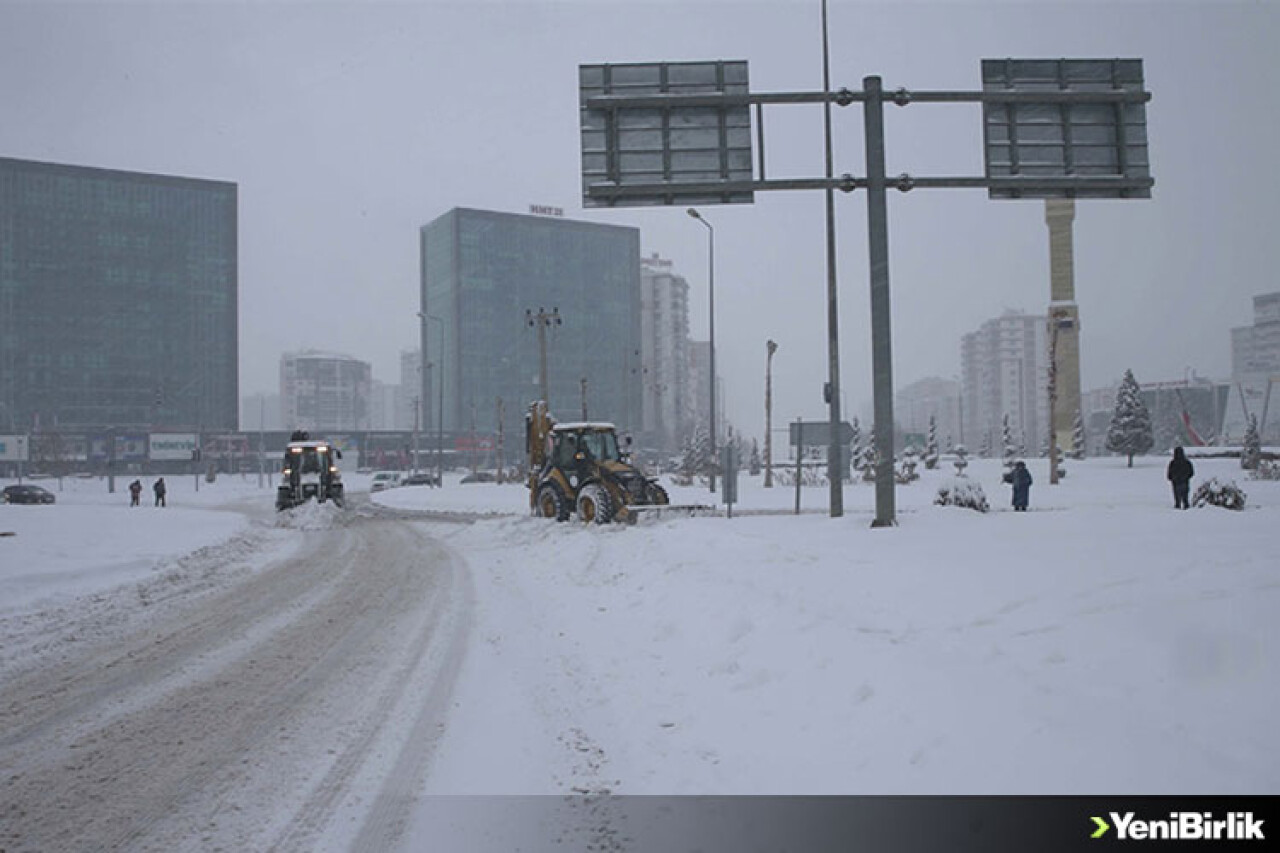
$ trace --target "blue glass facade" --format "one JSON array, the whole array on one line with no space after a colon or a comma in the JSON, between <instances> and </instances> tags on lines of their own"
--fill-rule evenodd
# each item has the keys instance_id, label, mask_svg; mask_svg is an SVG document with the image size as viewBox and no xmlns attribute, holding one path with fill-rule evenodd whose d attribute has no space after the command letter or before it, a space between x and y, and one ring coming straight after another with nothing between
<instances>
[{"instance_id":1,"label":"blue glass facade","mask_svg":"<svg viewBox=\"0 0 1280 853\"><path fill-rule=\"evenodd\" d=\"M237 254L237 189L236 184L0 158L0 428L24 430L139 426L231 430L238 428Z\"/></svg>"},{"instance_id":2,"label":"blue glass facade","mask_svg":"<svg viewBox=\"0 0 1280 853\"><path fill-rule=\"evenodd\" d=\"M512 460L522 451L524 410L539 394L538 329L527 326L526 311L558 309L563 324L547 329L549 404L559 421L581 418L582 379L586 378L588 417L615 422L622 431L641 430L639 230L632 228L561 219L456 208L422 228L422 311L444 320L444 429L451 433L492 435L496 430L498 398L503 401L506 456ZM422 325L426 358L433 363L440 361L440 324L430 320ZM438 389L424 388L429 423L434 423Z\"/></svg>"}]
</instances>

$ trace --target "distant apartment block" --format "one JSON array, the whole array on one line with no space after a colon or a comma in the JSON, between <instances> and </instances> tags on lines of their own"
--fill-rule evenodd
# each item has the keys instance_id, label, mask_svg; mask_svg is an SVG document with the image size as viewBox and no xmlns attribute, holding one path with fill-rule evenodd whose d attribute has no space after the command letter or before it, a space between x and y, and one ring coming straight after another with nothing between
<instances>
[{"instance_id":1,"label":"distant apartment block","mask_svg":"<svg viewBox=\"0 0 1280 853\"><path fill-rule=\"evenodd\" d=\"M1280 291L1253 297L1254 320L1253 325L1232 329L1232 400L1227 409L1226 434L1239 437L1245 432L1247 416L1258 419L1265 441L1280 441L1280 412L1275 412L1280 406L1280 387Z\"/></svg>"},{"instance_id":2,"label":"distant apartment block","mask_svg":"<svg viewBox=\"0 0 1280 853\"><path fill-rule=\"evenodd\" d=\"M370 364L344 355L311 351L283 354L280 367L280 391L285 429L302 429L319 432L338 430L369 430L372 426L372 372Z\"/></svg>"},{"instance_id":3,"label":"distant apartment block","mask_svg":"<svg viewBox=\"0 0 1280 853\"><path fill-rule=\"evenodd\" d=\"M1010 312L981 324L979 329L963 336L961 346L962 379L961 414L964 443L970 452L988 452L998 454L1002 448L1004 418L1008 417L1013 441L1029 456L1039 455L1048 442L1048 365L1046 317Z\"/></svg>"},{"instance_id":4,"label":"distant apartment block","mask_svg":"<svg viewBox=\"0 0 1280 853\"><path fill-rule=\"evenodd\" d=\"M953 445L964 443L960 427L960 399L961 385L957 380L934 377L929 377L903 387L896 394L894 410L895 419L900 429L907 435L927 439L931 421L935 426L939 450L946 453Z\"/></svg>"},{"instance_id":5,"label":"distant apartment block","mask_svg":"<svg viewBox=\"0 0 1280 853\"><path fill-rule=\"evenodd\" d=\"M643 441L647 446L675 452L691 429L693 396L692 392L688 313L689 303L689 284L683 277L675 273L671 261L662 259L656 253L641 260L641 357L643 384Z\"/></svg>"}]
</instances>

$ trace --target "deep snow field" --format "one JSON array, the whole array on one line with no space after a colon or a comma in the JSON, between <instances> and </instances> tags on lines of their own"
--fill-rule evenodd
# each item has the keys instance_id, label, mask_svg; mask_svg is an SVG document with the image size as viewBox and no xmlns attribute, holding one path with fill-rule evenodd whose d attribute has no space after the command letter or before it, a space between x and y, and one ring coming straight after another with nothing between
<instances>
[{"instance_id":1,"label":"deep snow field","mask_svg":"<svg viewBox=\"0 0 1280 853\"><path fill-rule=\"evenodd\" d=\"M632 526L585 527L529 518L524 486L485 484L398 488L372 496L385 507L485 513L472 523L423 521L468 563L475 593L472 636L447 725L422 790L426 794L521 794L591 792L634 794L1078 793L1141 794L1280 793L1280 729L1274 721L1280 690L1280 482L1253 481L1234 459L1196 459L1197 484L1209 476L1237 482L1249 495L1242 513L1210 507L1175 512L1161 457L1069 461L1063 483L1050 487L1045 460L1032 460L1031 513L1012 513L998 460L975 460L967 469L992 501L991 513L931 505L939 484L954 474L948 463L897 489L898 527L872 530L874 487L861 483L845 486L846 517L828 518L826 487L803 488L804 515L791 515L795 491L744 477L735 517L661 518ZM110 496L102 480L39 481L59 496L55 507L1 507L0 562L0 619L51 606L87 611L111 591L180 570L183 556L256 527L269 528L269 549L241 559L264 566L305 532L274 517L271 494L251 474L193 487L193 477L169 478L169 508L129 508L124 477ZM673 502L709 502L704 486L672 489ZM368 476L347 475L348 491L367 488ZM19 641L0 660L27 653Z\"/></svg>"}]
</instances>

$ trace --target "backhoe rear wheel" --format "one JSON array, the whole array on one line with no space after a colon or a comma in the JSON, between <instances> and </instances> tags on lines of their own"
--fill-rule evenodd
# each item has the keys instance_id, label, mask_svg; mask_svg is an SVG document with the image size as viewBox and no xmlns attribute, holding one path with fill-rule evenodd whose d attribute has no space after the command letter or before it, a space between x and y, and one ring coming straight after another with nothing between
<instances>
[{"instance_id":1,"label":"backhoe rear wheel","mask_svg":"<svg viewBox=\"0 0 1280 853\"><path fill-rule=\"evenodd\" d=\"M539 517L552 518L559 522L567 521L571 513L571 506L564 493L556 482L548 482L541 487L538 493L537 505Z\"/></svg>"},{"instance_id":2,"label":"backhoe rear wheel","mask_svg":"<svg viewBox=\"0 0 1280 853\"><path fill-rule=\"evenodd\" d=\"M580 521L589 524L606 524L612 520L616 510L611 497L606 489L598 483L592 483L583 487L579 492L577 503L577 514Z\"/></svg>"}]
</instances>

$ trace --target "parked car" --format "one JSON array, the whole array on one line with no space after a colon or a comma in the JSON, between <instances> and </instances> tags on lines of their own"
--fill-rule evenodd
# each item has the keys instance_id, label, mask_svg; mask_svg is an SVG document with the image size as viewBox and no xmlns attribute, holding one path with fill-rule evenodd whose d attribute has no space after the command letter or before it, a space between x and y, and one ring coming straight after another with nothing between
<instances>
[{"instance_id":1,"label":"parked car","mask_svg":"<svg viewBox=\"0 0 1280 853\"><path fill-rule=\"evenodd\" d=\"M370 492L376 492L395 487L400 485L401 477L401 473L394 471L379 471L374 474L371 481L370 488Z\"/></svg>"},{"instance_id":2,"label":"parked car","mask_svg":"<svg viewBox=\"0 0 1280 853\"><path fill-rule=\"evenodd\" d=\"M496 482L496 474L489 471L475 471L464 476L460 482L463 484L482 483L492 483Z\"/></svg>"},{"instance_id":3,"label":"parked car","mask_svg":"<svg viewBox=\"0 0 1280 853\"><path fill-rule=\"evenodd\" d=\"M9 504L54 504L56 500L55 495L42 487L28 484L6 486L3 490L3 502Z\"/></svg>"},{"instance_id":4,"label":"parked car","mask_svg":"<svg viewBox=\"0 0 1280 853\"><path fill-rule=\"evenodd\" d=\"M426 485L431 486L437 486L440 484L439 479L436 475L424 472L420 472L406 477L401 481L401 485L406 486Z\"/></svg>"}]
</instances>

